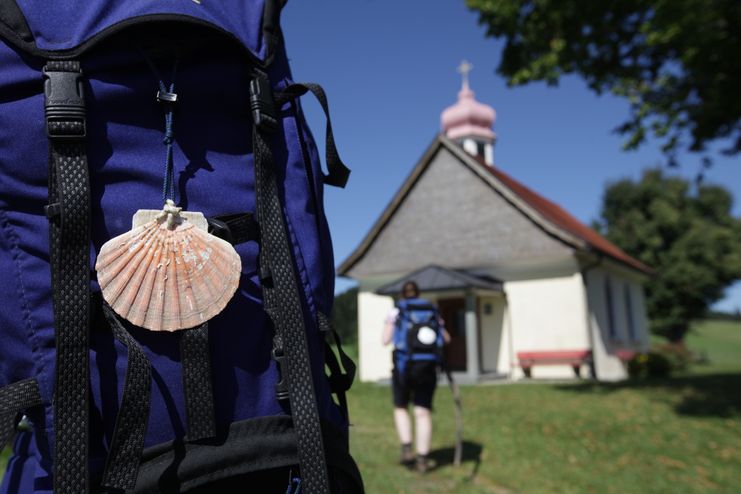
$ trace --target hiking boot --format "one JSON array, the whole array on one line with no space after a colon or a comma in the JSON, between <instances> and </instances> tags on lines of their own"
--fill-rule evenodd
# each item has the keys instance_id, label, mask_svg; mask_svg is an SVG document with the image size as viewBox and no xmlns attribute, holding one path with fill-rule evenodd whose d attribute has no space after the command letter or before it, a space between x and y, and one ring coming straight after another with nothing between
<instances>
[{"instance_id":1,"label":"hiking boot","mask_svg":"<svg viewBox=\"0 0 741 494\"><path fill-rule=\"evenodd\" d=\"M399 464L409 467L413 465L415 461L415 457L412 451L412 444L401 444L401 452L400 457Z\"/></svg>"},{"instance_id":2,"label":"hiking boot","mask_svg":"<svg viewBox=\"0 0 741 494\"><path fill-rule=\"evenodd\" d=\"M424 474L428 472L431 468L431 464L429 458L425 455L418 455L416 458L415 468L418 473Z\"/></svg>"}]
</instances>

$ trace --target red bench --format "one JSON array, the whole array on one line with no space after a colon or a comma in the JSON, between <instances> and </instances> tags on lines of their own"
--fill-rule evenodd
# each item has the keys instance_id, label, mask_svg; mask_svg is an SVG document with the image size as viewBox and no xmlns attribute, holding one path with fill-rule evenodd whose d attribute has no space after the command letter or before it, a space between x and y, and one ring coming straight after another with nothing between
<instances>
[{"instance_id":1,"label":"red bench","mask_svg":"<svg viewBox=\"0 0 741 494\"><path fill-rule=\"evenodd\" d=\"M626 363L632 359L637 353L635 350L627 349L619 349L614 352L614 354L624 363Z\"/></svg>"},{"instance_id":2,"label":"red bench","mask_svg":"<svg viewBox=\"0 0 741 494\"><path fill-rule=\"evenodd\" d=\"M581 366L592 362L592 354L591 350L557 350L555 351L531 351L517 352L517 356L520 366L527 377L531 378L531 370L534 365L571 365L577 378L581 376Z\"/></svg>"}]
</instances>

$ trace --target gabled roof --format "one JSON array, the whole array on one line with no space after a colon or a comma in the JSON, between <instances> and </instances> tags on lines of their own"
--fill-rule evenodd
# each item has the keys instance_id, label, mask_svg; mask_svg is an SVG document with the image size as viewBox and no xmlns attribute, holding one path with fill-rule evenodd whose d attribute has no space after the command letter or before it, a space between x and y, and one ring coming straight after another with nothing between
<instances>
[{"instance_id":1,"label":"gabled roof","mask_svg":"<svg viewBox=\"0 0 741 494\"><path fill-rule=\"evenodd\" d=\"M414 281L418 286L421 292L430 292L459 289L474 288L490 290L500 292L504 290L502 282L491 277L473 274L463 270L445 268L440 266L430 265L417 270L377 289L376 293L383 295L394 295L400 293L403 285L408 281Z\"/></svg>"},{"instance_id":2,"label":"gabled roof","mask_svg":"<svg viewBox=\"0 0 741 494\"><path fill-rule=\"evenodd\" d=\"M370 249L378 236L391 219L415 185L417 181L439 150L444 148L453 154L464 165L468 167L490 185L495 192L500 194L517 209L547 233L579 251L594 252L606 256L626 266L646 274L654 273L650 268L627 254L592 229L582 223L561 207L516 180L497 168L486 164L481 160L464 151L459 145L442 135L438 135L357 248L338 266L338 275L346 276L350 270Z\"/></svg>"},{"instance_id":3,"label":"gabled roof","mask_svg":"<svg viewBox=\"0 0 741 494\"><path fill-rule=\"evenodd\" d=\"M582 239L592 248L617 260L647 274L654 272L647 266L624 252L618 247L603 237L594 230L581 222L557 204L551 201L514 179L499 169L489 166L477 159L484 168L550 221L564 230Z\"/></svg>"}]
</instances>

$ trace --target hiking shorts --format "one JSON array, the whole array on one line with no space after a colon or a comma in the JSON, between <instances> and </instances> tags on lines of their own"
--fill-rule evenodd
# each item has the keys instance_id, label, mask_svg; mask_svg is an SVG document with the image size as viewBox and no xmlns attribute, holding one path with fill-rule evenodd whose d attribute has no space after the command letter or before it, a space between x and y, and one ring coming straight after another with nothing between
<instances>
[{"instance_id":1,"label":"hiking shorts","mask_svg":"<svg viewBox=\"0 0 741 494\"><path fill-rule=\"evenodd\" d=\"M432 402L437 383L437 362L432 361L407 362L406 376L401 375L395 368L392 373L392 390L394 406L398 408L406 408L411 400L415 406L432 409Z\"/></svg>"}]
</instances>

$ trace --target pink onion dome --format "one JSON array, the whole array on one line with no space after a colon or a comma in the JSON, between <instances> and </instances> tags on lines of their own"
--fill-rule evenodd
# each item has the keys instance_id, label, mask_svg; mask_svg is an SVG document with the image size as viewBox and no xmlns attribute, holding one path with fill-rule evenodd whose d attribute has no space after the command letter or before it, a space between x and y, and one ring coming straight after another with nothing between
<instances>
[{"instance_id":1,"label":"pink onion dome","mask_svg":"<svg viewBox=\"0 0 741 494\"><path fill-rule=\"evenodd\" d=\"M468 81L464 79L462 88L458 95L458 102L445 109L441 115L442 132L451 139L473 136L488 138L493 140L495 136L492 128L496 118L496 111L490 106L476 101L474 93L469 87Z\"/></svg>"}]
</instances>

